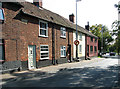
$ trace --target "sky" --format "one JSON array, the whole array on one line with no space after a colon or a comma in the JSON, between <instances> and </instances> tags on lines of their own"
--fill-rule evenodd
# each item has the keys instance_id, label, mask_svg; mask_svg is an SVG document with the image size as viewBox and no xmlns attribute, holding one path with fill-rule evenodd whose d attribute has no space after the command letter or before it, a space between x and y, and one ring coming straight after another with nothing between
<instances>
[{"instance_id":1,"label":"sky","mask_svg":"<svg viewBox=\"0 0 120 89\"><path fill-rule=\"evenodd\" d=\"M114 4L118 4L118 1L120 0L82 0L78 2L77 3L77 24L83 27L85 27L85 25L87 25L88 20L90 25L91 26L97 24L102 24L107 26L110 31L111 29L112 22L114 22L116 20L118 20L118 13L117 8L114 7ZM62 16L68 19L69 19L69 15L73 13L75 16L75 20L76 18L76 0L42 0L43 2L43 8L45 8ZM33 0L27 0L25 1L33 2Z\"/></svg>"}]
</instances>

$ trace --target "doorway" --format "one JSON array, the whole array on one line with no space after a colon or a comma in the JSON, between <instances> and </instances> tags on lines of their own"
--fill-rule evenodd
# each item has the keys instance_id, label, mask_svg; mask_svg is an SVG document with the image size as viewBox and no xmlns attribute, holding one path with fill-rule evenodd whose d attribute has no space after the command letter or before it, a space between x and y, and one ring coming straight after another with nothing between
<instances>
[{"instance_id":1,"label":"doorway","mask_svg":"<svg viewBox=\"0 0 120 89\"><path fill-rule=\"evenodd\" d=\"M87 55L89 58L89 45L87 45Z\"/></svg>"},{"instance_id":2,"label":"doorway","mask_svg":"<svg viewBox=\"0 0 120 89\"><path fill-rule=\"evenodd\" d=\"M36 67L36 46L34 45L29 45L28 48L28 68L31 69L35 69Z\"/></svg>"}]
</instances>

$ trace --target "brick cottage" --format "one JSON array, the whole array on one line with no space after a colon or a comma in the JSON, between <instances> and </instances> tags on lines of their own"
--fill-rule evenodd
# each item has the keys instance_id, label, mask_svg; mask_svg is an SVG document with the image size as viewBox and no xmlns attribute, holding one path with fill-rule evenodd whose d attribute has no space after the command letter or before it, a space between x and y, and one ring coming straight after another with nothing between
<instances>
[{"instance_id":1,"label":"brick cottage","mask_svg":"<svg viewBox=\"0 0 120 89\"><path fill-rule=\"evenodd\" d=\"M2 70L6 71L8 70L19 69L24 70L29 69L33 69L54 64L58 64L67 62L73 58L73 49L74 51L73 45L74 41L73 40L73 31L75 31L75 24L72 22L59 15L48 10L42 7L42 2L36 2L32 3L26 2L1 2L2 4L1 13L3 13L3 18L1 19L2 33L2 38L0 41L0 46L2 51L1 55L2 63ZM85 29L79 26L78 27L78 31L85 35L89 35L94 37L97 38L94 35ZM86 54L85 56L84 54L84 60L85 58Z\"/></svg>"}]
</instances>

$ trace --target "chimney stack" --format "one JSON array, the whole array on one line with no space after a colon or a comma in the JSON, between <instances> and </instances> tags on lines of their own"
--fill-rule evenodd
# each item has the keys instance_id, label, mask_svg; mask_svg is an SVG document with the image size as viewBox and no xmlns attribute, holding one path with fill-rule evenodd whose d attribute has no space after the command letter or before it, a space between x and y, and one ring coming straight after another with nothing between
<instances>
[{"instance_id":1,"label":"chimney stack","mask_svg":"<svg viewBox=\"0 0 120 89\"><path fill-rule=\"evenodd\" d=\"M85 24L85 30L86 28L89 32L89 23L88 21L86 26Z\"/></svg>"},{"instance_id":2,"label":"chimney stack","mask_svg":"<svg viewBox=\"0 0 120 89\"><path fill-rule=\"evenodd\" d=\"M33 4L38 7L41 7L42 9L42 0L33 0Z\"/></svg>"},{"instance_id":3,"label":"chimney stack","mask_svg":"<svg viewBox=\"0 0 120 89\"><path fill-rule=\"evenodd\" d=\"M70 15L69 16L69 20L74 23L74 17L75 17L73 13Z\"/></svg>"}]
</instances>

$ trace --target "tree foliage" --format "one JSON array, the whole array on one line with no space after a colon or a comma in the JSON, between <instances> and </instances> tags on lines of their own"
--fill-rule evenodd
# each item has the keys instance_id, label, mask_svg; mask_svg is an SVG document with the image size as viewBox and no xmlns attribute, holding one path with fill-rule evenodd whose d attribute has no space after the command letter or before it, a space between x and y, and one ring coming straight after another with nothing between
<instances>
[{"instance_id":1,"label":"tree foliage","mask_svg":"<svg viewBox=\"0 0 120 89\"><path fill-rule=\"evenodd\" d=\"M120 22L116 20L116 22L115 20L112 24L113 33L111 34L116 36L115 43L116 44L114 44L119 55L120 49Z\"/></svg>"},{"instance_id":2,"label":"tree foliage","mask_svg":"<svg viewBox=\"0 0 120 89\"><path fill-rule=\"evenodd\" d=\"M101 52L102 51L104 52L109 51L109 43L113 41L113 39L107 27L102 25L102 24L97 25L96 23L96 25L92 25L90 28L90 30L92 33L98 37L98 50ZM102 49L101 51L102 43L102 36L103 38L103 50ZM103 33L103 34L102 35L102 33Z\"/></svg>"}]
</instances>

